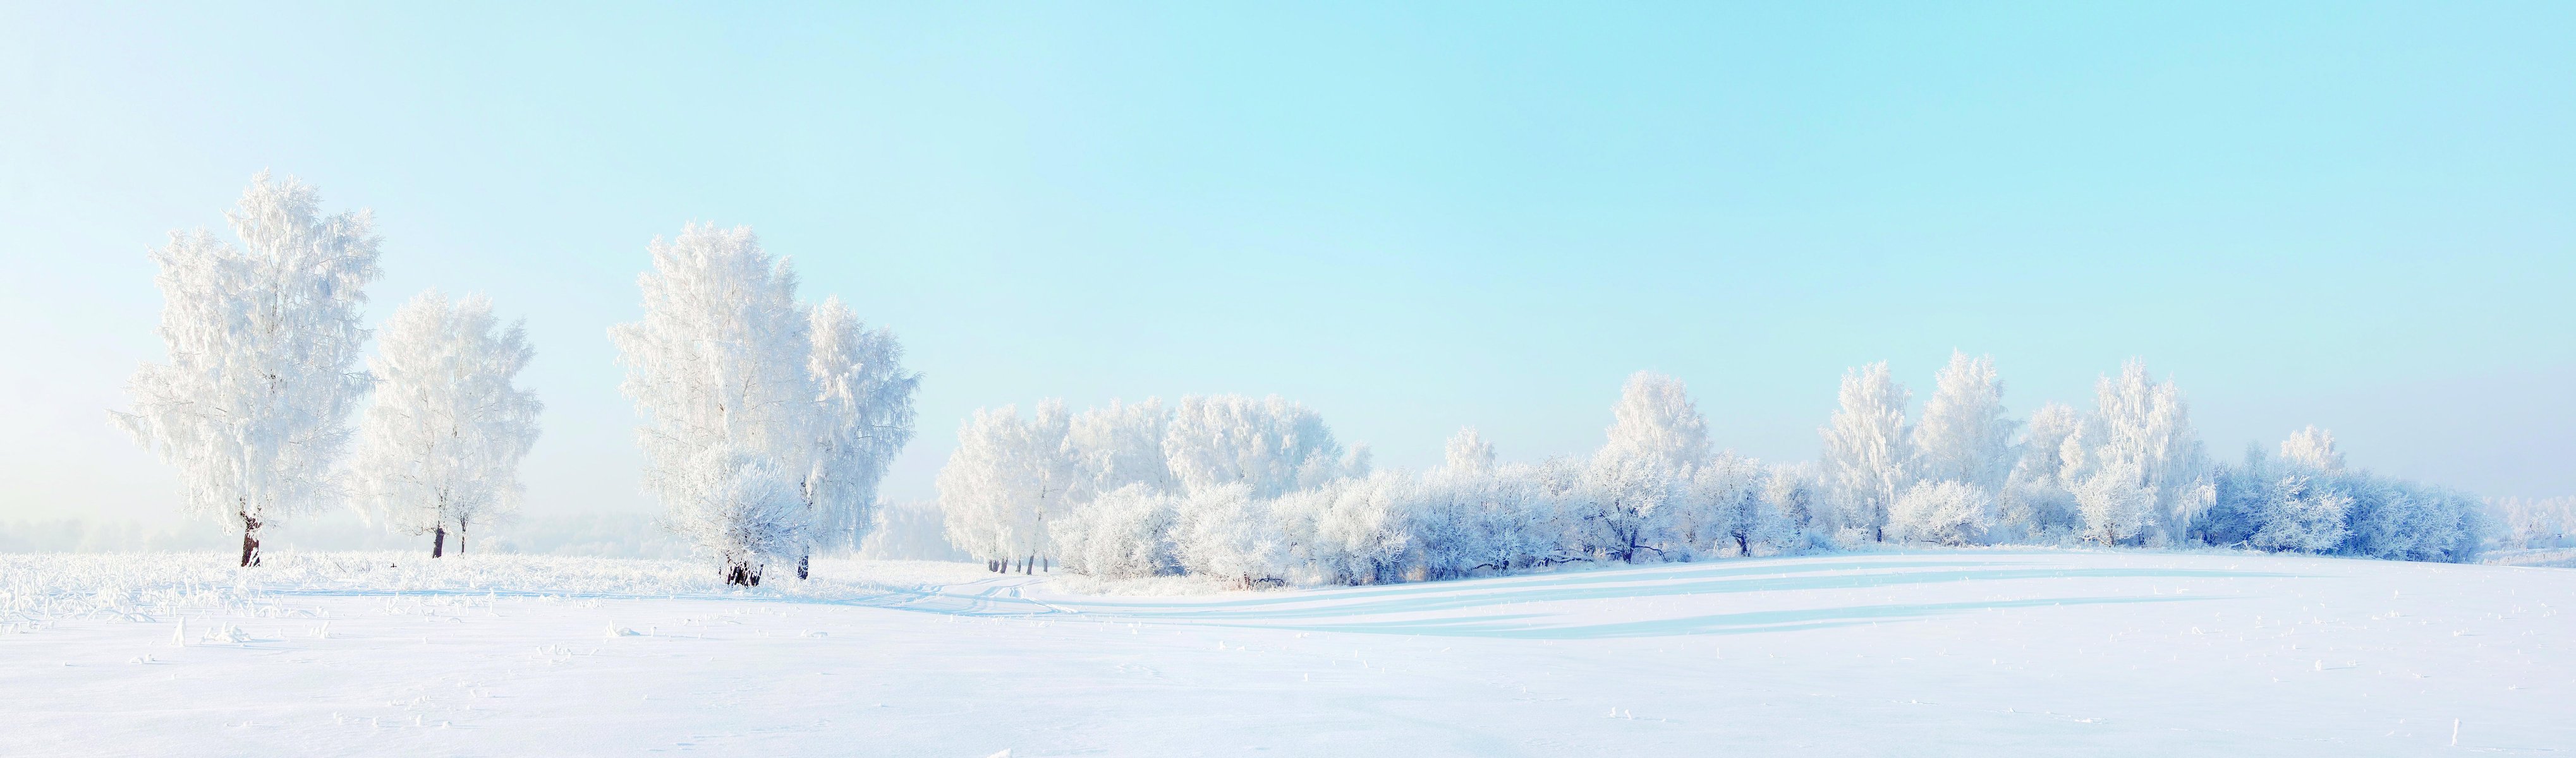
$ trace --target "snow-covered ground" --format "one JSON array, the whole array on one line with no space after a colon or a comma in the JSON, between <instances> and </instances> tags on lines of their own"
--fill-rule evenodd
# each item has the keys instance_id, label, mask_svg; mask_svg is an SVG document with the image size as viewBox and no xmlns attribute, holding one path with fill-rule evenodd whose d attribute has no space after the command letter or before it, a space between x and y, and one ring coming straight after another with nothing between
<instances>
[{"instance_id":1,"label":"snow-covered ground","mask_svg":"<svg viewBox=\"0 0 2576 758\"><path fill-rule=\"evenodd\" d=\"M236 571L219 554L0 555L0 751L12 755L613 755L689 751L734 755L1407 755L2420 755L2450 750L2520 754L2576 752L2576 570L2234 555L1980 550L1757 559L1362 588L1171 595L1168 581L1138 594L1072 594L1043 576L1000 578L970 564L819 561L815 581L728 592L690 562L476 556L434 564L413 554L276 554L265 569Z\"/></svg>"}]
</instances>

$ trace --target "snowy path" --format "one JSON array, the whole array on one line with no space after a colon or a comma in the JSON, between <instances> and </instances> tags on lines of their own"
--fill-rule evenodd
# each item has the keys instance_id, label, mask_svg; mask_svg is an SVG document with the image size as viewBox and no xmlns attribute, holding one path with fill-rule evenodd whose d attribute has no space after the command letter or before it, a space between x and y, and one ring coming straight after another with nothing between
<instances>
[{"instance_id":1,"label":"snowy path","mask_svg":"<svg viewBox=\"0 0 2576 758\"><path fill-rule=\"evenodd\" d=\"M38 579L34 562L5 562L18 607L0 649L0 730L10 755L712 754L985 756L1009 747L1017 755L1425 755L1695 754L1872 755L2100 754L2419 755L2440 751L2541 755L2576 753L2576 571L2224 555L1941 552L1763 559L1349 589L1152 597L1065 595L1038 579L915 565L874 581L744 594L636 578L510 588L508 571L445 587L423 578L332 582L326 570L283 586L254 586L198 608L26 601L37 584L69 597L148 598L142 580ZM826 562L823 577L878 568ZM181 617L191 644L172 644Z\"/></svg>"}]
</instances>

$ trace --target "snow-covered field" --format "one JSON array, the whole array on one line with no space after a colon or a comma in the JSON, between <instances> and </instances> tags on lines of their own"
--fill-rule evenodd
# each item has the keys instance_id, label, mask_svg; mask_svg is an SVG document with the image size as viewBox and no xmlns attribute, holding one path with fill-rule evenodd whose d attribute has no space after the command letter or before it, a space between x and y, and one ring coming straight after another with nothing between
<instances>
[{"instance_id":1,"label":"snow-covered field","mask_svg":"<svg viewBox=\"0 0 2576 758\"><path fill-rule=\"evenodd\" d=\"M1362 588L1169 595L1193 586L1162 583L1128 594L1072 594L1104 586L987 574L974 564L819 561L815 581L728 592L702 563L471 555L433 565L415 554L274 554L265 569L236 571L218 554L0 555L0 751L12 755L613 755L689 751L734 755L1038 756L1043 755L2422 755L2442 750L2547 755L2576 749L2576 570L2239 555L1986 550L1757 559Z\"/></svg>"}]
</instances>

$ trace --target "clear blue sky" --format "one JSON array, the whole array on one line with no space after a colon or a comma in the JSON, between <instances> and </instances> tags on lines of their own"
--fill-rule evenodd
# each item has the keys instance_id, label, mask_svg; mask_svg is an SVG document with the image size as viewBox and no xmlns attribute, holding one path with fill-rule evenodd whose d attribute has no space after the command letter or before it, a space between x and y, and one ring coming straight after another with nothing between
<instances>
[{"instance_id":1,"label":"clear blue sky","mask_svg":"<svg viewBox=\"0 0 2576 758\"><path fill-rule=\"evenodd\" d=\"M1765 459L1809 458L1844 368L1885 358L1921 397L1952 347L1996 356L2016 413L2049 399L2087 405L2093 379L2133 355L2180 382L2215 455L2316 422L2335 430L2356 464L2500 495L2576 494L2576 4L2297 3L1944 5L902 4L856 9L764 5L317 4L248 9L11 2L0 15L0 383L0 518L164 513L172 477L103 420L136 362L160 357L148 250L174 229L210 226L263 167L316 183L334 208L372 207L386 241L376 313L427 287L490 293L502 311L525 316L541 356L525 378L547 401L546 435L526 467L533 512L645 508L607 325L635 318L645 242L693 220L750 225L801 269L809 297L836 293L904 337L924 381L921 436L888 483L894 497L923 498L964 414L981 405L1219 392L1279 393L1319 408L1346 440L1372 442L1385 465L1427 465L1457 426L1481 425L1510 459L1595 447L1622 377L1644 367L1686 379L1723 444Z\"/></svg>"}]
</instances>

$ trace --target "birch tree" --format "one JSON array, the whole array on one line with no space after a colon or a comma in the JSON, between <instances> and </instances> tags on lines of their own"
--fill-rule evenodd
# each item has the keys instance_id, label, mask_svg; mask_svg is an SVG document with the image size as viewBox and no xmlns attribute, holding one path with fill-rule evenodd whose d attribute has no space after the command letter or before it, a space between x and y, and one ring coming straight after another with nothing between
<instances>
[{"instance_id":1,"label":"birch tree","mask_svg":"<svg viewBox=\"0 0 2576 758\"><path fill-rule=\"evenodd\" d=\"M537 439L541 404L532 392L514 386L514 379L533 357L520 323L500 328L488 299L477 294L452 304L435 289L421 294L395 312L382 327L378 355L369 361L377 386L364 418L352 479L368 513L397 530L432 535L431 557L442 557L451 528L462 553L473 524L498 519L516 505L521 490L516 470Z\"/></svg>"},{"instance_id":2,"label":"birch tree","mask_svg":"<svg viewBox=\"0 0 2576 758\"><path fill-rule=\"evenodd\" d=\"M807 498L814 506L818 547L855 551L874 525L878 488L889 465L915 434L914 398L921 376L902 367L902 345L890 329L868 329L838 297L830 297L812 311L809 372L818 394L811 411L814 447L805 481Z\"/></svg>"},{"instance_id":3,"label":"birch tree","mask_svg":"<svg viewBox=\"0 0 2576 758\"><path fill-rule=\"evenodd\" d=\"M803 558L810 546L814 511L806 481L814 469L816 386L809 365L812 338L807 310L796 299L797 280L790 262L770 256L747 226L725 230L698 223L670 240L657 239L649 246L653 269L639 276L645 318L610 330L628 374L621 387L646 421L637 431L646 459L645 487L665 505L665 524L717 561L727 582L755 585L769 562Z\"/></svg>"},{"instance_id":4,"label":"birch tree","mask_svg":"<svg viewBox=\"0 0 2576 758\"><path fill-rule=\"evenodd\" d=\"M1912 483L1916 458L1906 426L1905 409L1911 395L1894 381L1885 361L1847 371L1839 392L1840 407L1821 431L1825 444L1822 464L1829 483L1856 526L1868 532L1873 540L1884 541L1888 511Z\"/></svg>"},{"instance_id":5,"label":"birch tree","mask_svg":"<svg viewBox=\"0 0 2576 758\"><path fill-rule=\"evenodd\" d=\"M350 438L349 413L372 380L357 364L367 333L360 320L367 284L378 278L378 240L367 210L321 216L319 192L290 178L281 182L259 173L227 219L240 244L228 243L203 230L172 233L170 244L150 255L160 268L155 280L166 301L159 328L169 362L143 364L128 385L133 410L111 413L114 422L179 472L183 510L227 519L242 532L241 566L259 565L260 529L337 495L331 470Z\"/></svg>"}]
</instances>

